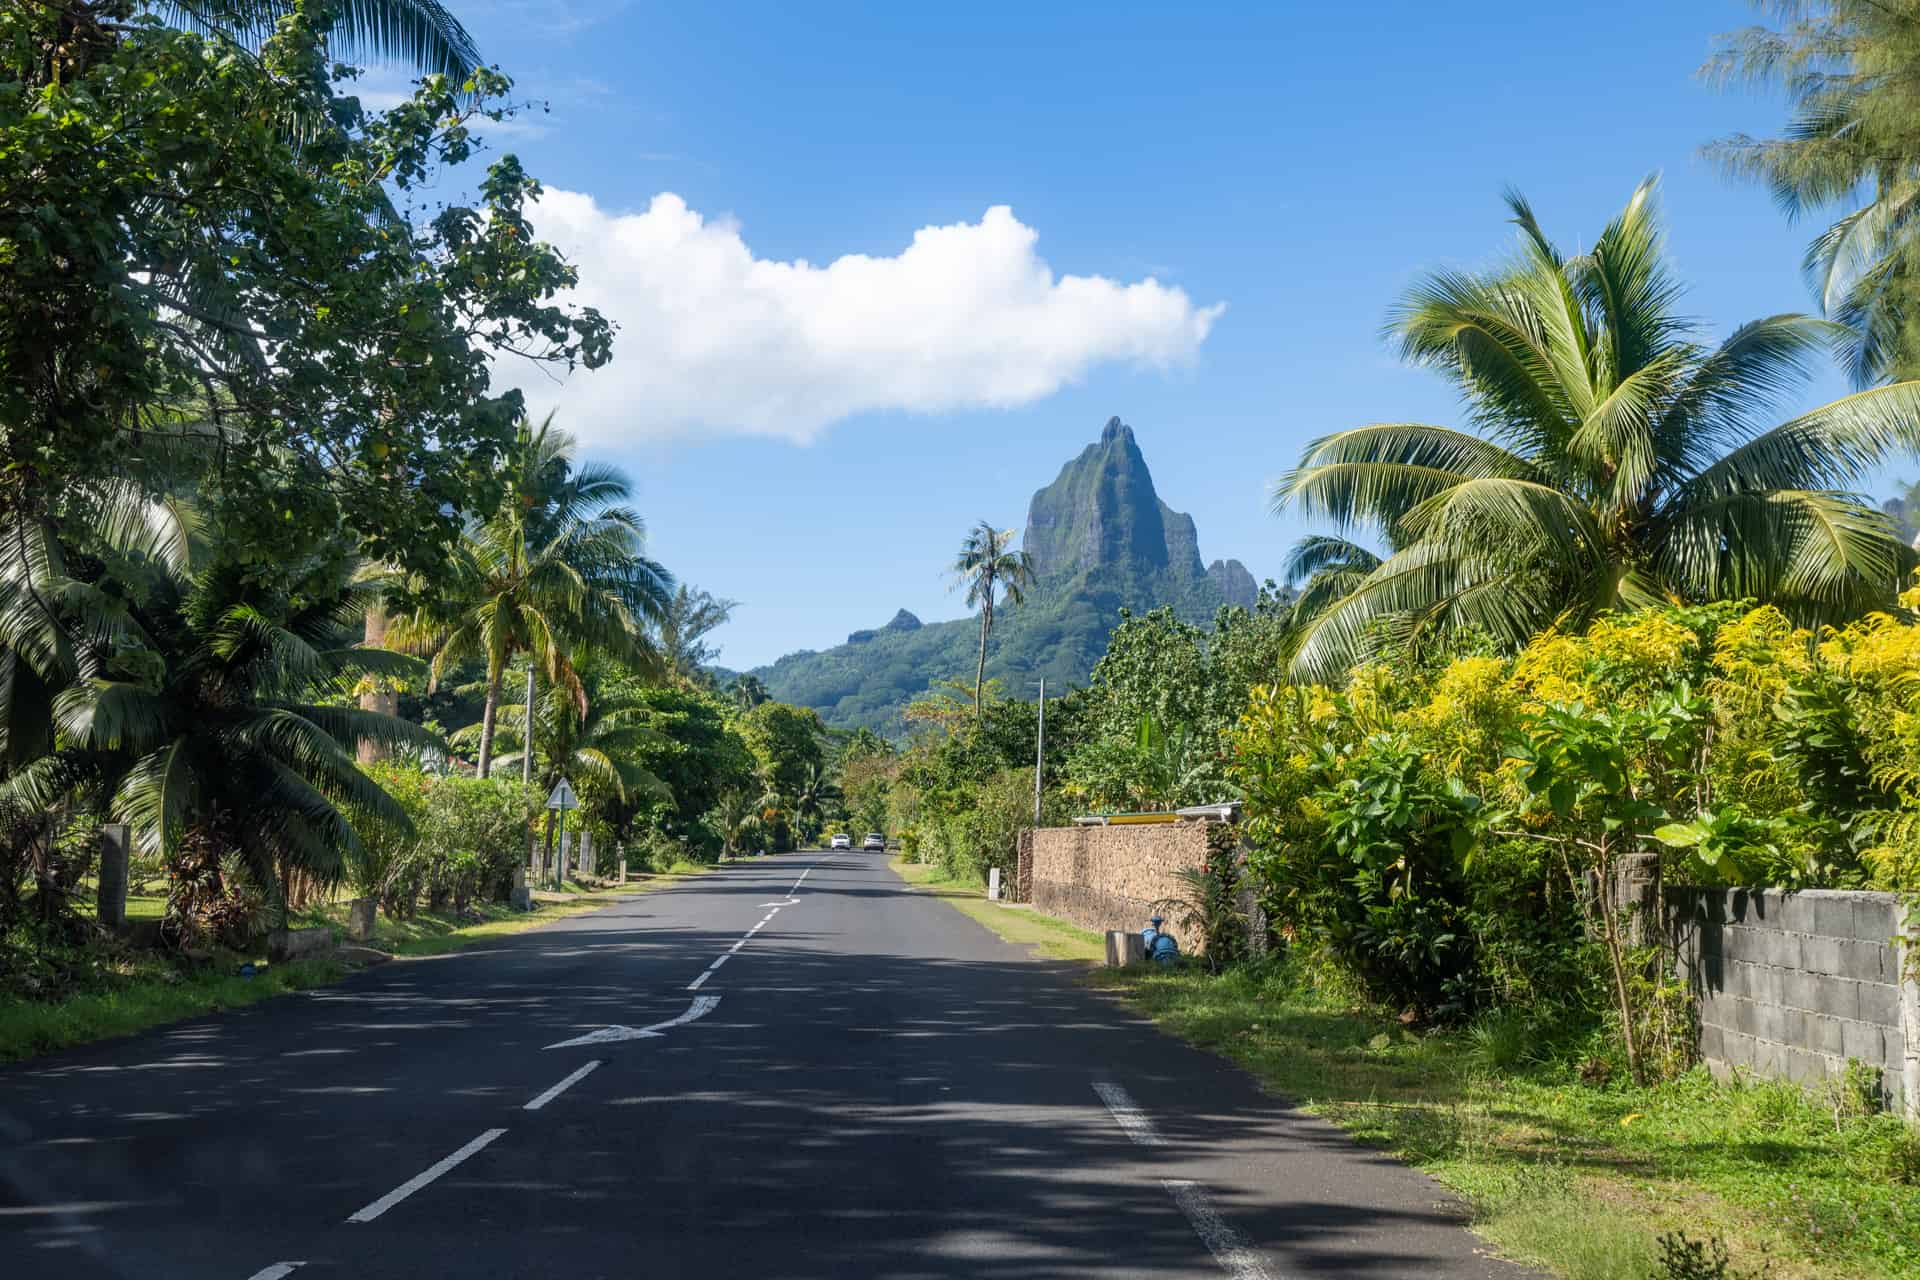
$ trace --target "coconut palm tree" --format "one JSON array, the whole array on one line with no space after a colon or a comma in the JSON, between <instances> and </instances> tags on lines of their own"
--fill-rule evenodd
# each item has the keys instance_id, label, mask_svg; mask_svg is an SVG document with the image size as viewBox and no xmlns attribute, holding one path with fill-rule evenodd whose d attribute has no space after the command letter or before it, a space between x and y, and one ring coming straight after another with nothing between
<instances>
[{"instance_id":1,"label":"coconut palm tree","mask_svg":"<svg viewBox=\"0 0 1920 1280\"><path fill-rule=\"evenodd\" d=\"M744 674L737 677L727 688L738 710L744 713L769 700L769 695L763 681L750 674Z\"/></svg>"},{"instance_id":2,"label":"coconut palm tree","mask_svg":"<svg viewBox=\"0 0 1920 1280\"><path fill-rule=\"evenodd\" d=\"M722 837L724 853L731 855L738 852L740 838L759 817L761 806L759 798L752 792L743 788L724 793L713 811L713 816Z\"/></svg>"},{"instance_id":3,"label":"coconut palm tree","mask_svg":"<svg viewBox=\"0 0 1920 1280\"><path fill-rule=\"evenodd\" d=\"M976 721L980 718L986 653L993 622L996 596L1007 602L1019 604L1033 581L1032 563L1027 551L1010 549L1017 530L997 531L991 523L983 519L968 533L951 569L957 585L966 587L965 604L981 608L981 634L973 701Z\"/></svg>"},{"instance_id":4,"label":"coconut palm tree","mask_svg":"<svg viewBox=\"0 0 1920 1280\"><path fill-rule=\"evenodd\" d=\"M481 65L483 60L471 36L449 10L435 0L336 0L328 40L332 52L344 61L399 61L421 72L462 79ZM294 6L291 0L142 0L140 6L170 25L216 35L256 48ZM91 16L106 7L92 0L68 0L68 8Z\"/></svg>"},{"instance_id":5,"label":"coconut palm tree","mask_svg":"<svg viewBox=\"0 0 1920 1280\"><path fill-rule=\"evenodd\" d=\"M1744 324L1718 347L1707 347L1676 309L1682 292L1665 265L1653 182L1649 179L1586 253L1567 258L1546 238L1524 198L1507 197L1521 234L1517 259L1492 274L1437 272L1410 290L1389 324L1408 360L1440 371L1463 395L1475 433L1418 423L1378 423L1316 439L1274 490L1274 503L1375 532L1393 551L1302 628L1294 666L1302 677L1328 678L1363 656L1378 623L1407 632L1473 626L1514 647L1557 620L1575 625L1603 611L1675 602L1752 598L1776 604L1807 623L1846 617L1890 599L1910 559L1887 517L1850 490L1891 456L1920 445L1920 383L1902 383L1851 395L1768 428L1762 415L1805 373L1809 358L1844 331L1829 321L1782 314Z\"/></svg>"},{"instance_id":6,"label":"coconut palm tree","mask_svg":"<svg viewBox=\"0 0 1920 1280\"><path fill-rule=\"evenodd\" d=\"M642 748L662 746L663 739L651 725L652 713L620 679L608 680L589 669L583 682L590 692L582 705L564 686L550 685L536 699L533 724L534 782L546 792L564 776L619 802L646 794L670 802L672 797L666 784L632 758ZM511 770L521 765L526 741L527 707L522 703L499 706L495 728L511 748L495 759L496 766ZM449 740L456 746L475 746L484 724L473 724L454 733Z\"/></svg>"},{"instance_id":7,"label":"coconut palm tree","mask_svg":"<svg viewBox=\"0 0 1920 1280\"><path fill-rule=\"evenodd\" d=\"M529 653L547 680L565 688L584 716L587 698L570 659L575 650L591 648L645 670L658 670L659 658L642 625L664 617L673 588L671 575L644 554L645 523L625 502L632 486L621 471L594 463L575 467L576 442L553 426L551 414L537 429L523 434L514 460L510 491L492 519L470 522L444 582L434 584L430 602L390 626L389 641L410 652L431 652L433 680L467 657L481 657L486 665L484 713L477 737L479 775L489 776L493 763L493 740L503 677L516 655Z\"/></svg>"}]
</instances>

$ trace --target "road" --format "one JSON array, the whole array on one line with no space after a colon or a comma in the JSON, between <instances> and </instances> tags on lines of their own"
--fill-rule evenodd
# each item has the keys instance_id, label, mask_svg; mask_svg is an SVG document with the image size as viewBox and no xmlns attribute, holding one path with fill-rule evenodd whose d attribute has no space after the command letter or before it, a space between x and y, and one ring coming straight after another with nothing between
<instances>
[{"instance_id":1,"label":"road","mask_svg":"<svg viewBox=\"0 0 1920 1280\"><path fill-rule=\"evenodd\" d=\"M0 1272L10 1280L105 1277L321 1280L325 1277L1156 1277L1160 1280L1525 1276L1520 1269L1485 1258L1436 1184L1265 1096L1238 1069L1172 1040L935 899L910 890L876 855L841 852L760 859L452 956L390 963L330 987L0 1071Z\"/></svg>"}]
</instances>

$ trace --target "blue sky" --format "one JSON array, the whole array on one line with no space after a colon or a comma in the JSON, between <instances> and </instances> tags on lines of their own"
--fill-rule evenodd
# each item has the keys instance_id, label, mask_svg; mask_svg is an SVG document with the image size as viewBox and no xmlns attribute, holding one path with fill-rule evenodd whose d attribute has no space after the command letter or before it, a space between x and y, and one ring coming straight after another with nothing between
<instances>
[{"instance_id":1,"label":"blue sky","mask_svg":"<svg viewBox=\"0 0 1920 1280\"><path fill-rule=\"evenodd\" d=\"M1789 225L1762 192L1724 180L1698 152L1712 137L1776 127L1778 103L1707 87L1694 76L1716 34L1755 20L1745 4L1622 2L1606 7L1482 2L1470 5L784 4L673 5L613 0L463 0L454 7L526 94L551 103L496 137L558 194L535 224L575 250L596 299L628 324L611 370L537 395L636 480L656 555L685 580L743 602L719 640L731 667L834 644L906 606L928 620L960 614L941 571L970 522L1020 524L1030 495L1117 414L1134 426L1164 500L1195 515L1205 558L1236 557L1265 578L1303 526L1268 514L1265 490L1315 434L1380 419L1458 420L1451 394L1433 376L1399 368L1378 336L1385 309L1422 269L1491 262L1510 243L1500 192L1517 185L1568 248L1589 240L1643 176L1658 171L1689 308L1718 334L1753 316L1810 305L1796 267L1810 228ZM959 228L894 262L923 227ZM1845 389L1832 375L1808 391L1807 403ZM735 312L728 289L765 290ZM847 254L876 261L820 270Z\"/></svg>"}]
</instances>

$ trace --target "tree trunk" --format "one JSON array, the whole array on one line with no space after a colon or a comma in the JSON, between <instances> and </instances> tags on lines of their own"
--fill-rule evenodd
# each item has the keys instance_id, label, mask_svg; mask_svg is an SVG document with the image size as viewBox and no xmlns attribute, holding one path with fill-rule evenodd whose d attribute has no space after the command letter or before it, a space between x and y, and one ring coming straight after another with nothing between
<instances>
[{"instance_id":1,"label":"tree trunk","mask_svg":"<svg viewBox=\"0 0 1920 1280\"><path fill-rule=\"evenodd\" d=\"M477 771L479 778L489 777L492 761L493 743L500 692L501 678L499 672L491 672L489 678L483 713Z\"/></svg>"},{"instance_id":2,"label":"tree trunk","mask_svg":"<svg viewBox=\"0 0 1920 1280\"><path fill-rule=\"evenodd\" d=\"M365 618L364 642L366 648L385 648L389 620L383 608L376 606L368 609ZM376 687L360 695L359 704L361 709L397 716L399 699L396 692L379 686L376 680ZM384 745L362 737L357 745L357 759L360 764L367 765L386 758L390 753Z\"/></svg>"},{"instance_id":3,"label":"tree trunk","mask_svg":"<svg viewBox=\"0 0 1920 1280\"><path fill-rule=\"evenodd\" d=\"M980 646L976 676L976 684L974 696L974 706L977 723L981 717L982 692L984 675L984 664L987 651L988 638L991 626L991 605L990 600L983 610Z\"/></svg>"}]
</instances>

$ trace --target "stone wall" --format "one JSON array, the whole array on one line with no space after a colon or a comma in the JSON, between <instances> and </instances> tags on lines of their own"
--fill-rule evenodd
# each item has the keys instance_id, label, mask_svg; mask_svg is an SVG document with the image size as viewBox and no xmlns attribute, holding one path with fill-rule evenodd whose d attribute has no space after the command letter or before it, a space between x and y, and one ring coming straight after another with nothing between
<instances>
[{"instance_id":1,"label":"stone wall","mask_svg":"<svg viewBox=\"0 0 1920 1280\"><path fill-rule=\"evenodd\" d=\"M1208 821L1183 821L1163 824L1045 828L1033 832L1029 853L1018 873L1016 883L1030 888L1030 900L1039 911L1094 930L1137 929L1144 925L1155 902L1186 895L1175 874L1180 869L1201 867L1208 854ZM1198 939L1189 939L1175 920L1168 922L1185 951L1197 950Z\"/></svg>"},{"instance_id":2,"label":"stone wall","mask_svg":"<svg viewBox=\"0 0 1920 1280\"><path fill-rule=\"evenodd\" d=\"M1699 998L1702 1057L1718 1075L1739 1068L1810 1084L1841 1075L1852 1058L1879 1072L1884 1103L1913 1115L1920 1112L1920 994L1903 974L1902 907L1894 894L1840 891L1677 890L1669 892L1669 914L1679 969Z\"/></svg>"}]
</instances>

